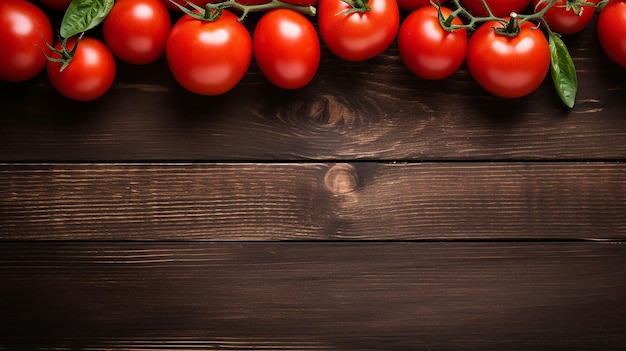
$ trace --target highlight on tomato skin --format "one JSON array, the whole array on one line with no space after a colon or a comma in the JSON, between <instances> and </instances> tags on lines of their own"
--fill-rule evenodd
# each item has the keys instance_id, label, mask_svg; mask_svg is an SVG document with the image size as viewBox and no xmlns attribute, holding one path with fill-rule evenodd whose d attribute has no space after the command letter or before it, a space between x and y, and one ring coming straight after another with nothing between
<instances>
[{"instance_id":1,"label":"highlight on tomato skin","mask_svg":"<svg viewBox=\"0 0 626 351\"><path fill-rule=\"evenodd\" d=\"M364 61L379 55L389 48L397 36L400 20L400 15L396 0L371 0L367 1L368 10L362 7L355 12L355 7L341 0L320 0L317 13L319 33L326 47L334 54L340 58L349 61Z\"/></svg>"},{"instance_id":2,"label":"highlight on tomato skin","mask_svg":"<svg viewBox=\"0 0 626 351\"><path fill-rule=\"evenodd\" d=\"M131 64L147 64L155 61L165 53L165 44L171 28L171 19L167 9L160 0L117 0L102 23L102 31L104 40L116 57Z\"/></svg>"},{"instance_id":3,"label":"highlight on tomato skin","mask_svg":"<svg viewBox=\"0 0 626 351\"><path fill-rule=\"evenodd\" d=\"M49 61L47 65L47 75L52 86L61 94L71 99L79 101L87 101L94 100L104 95L112 86L115 79L116 69L116 65L114 57L111 51L104 43L97 39L90 37L82 37L79 42L77 49L69 65L62 70L61 69L63 62L57 62ZM74 37L69 39L66 45L68 51L72 51L76 44L77 39ZM61 42L54 45L57 50L61 50ZM61 58L58 54L53 52L51 58Z\"/></svg>"},{"instance_id":4,"label":"highlight on tomato skin","mask_svg":"<svg viewBox=\"0 0 626 351\"><path fill-rule=\"evenodd\" d=\"M286 89L298 89L307 85L314 77L317 72L320 63L321 51L320 44L317 33L312 23L303 15L290 9L277 9L264 14L255 27L253 34L253 52L255 60L265 77L277 86Z\"/></svg>"},{"instance_id":5,"label":"highlight on tomato skin","mask_svg":"<svg viewBox=\"0 0 626 351\"><path fill-rule=\"evenodd\" d=\"M538 89L543 82L549 70L551 59L549 45L544 33L535 24L528 21L520 24L520 33L513 37L496 33L495 28L504 28L503 24L498 21L489 21L484 23L474 32L469 41L466 60L468 70L476 82L486 90L494 95L505 98L516 98L528 95Z\"/></svg>"},{"instance_id":6,"label":"highlight on tomato skin","mask_svg":"<svg viewBox=\"0 0 626 351\"><path fill-rule=\"evenodd\" d=\"M22 82L32 79L45 69L47 62L46 56L51 52L46 46L46 42L50 44L53 40L53 30L50 20L44 11L34 4L24 0L0 0L0 45L2 52L0 56L0 80L10 82Z\"/></svg>"},{"instance_id":7,"label":"highlight on tomato skin","mask_svg":"<svg viewBox=\"0 0 626 351\"><path fill-rule=\"evenodd\" d=\"M252 39L248 30L239 20L237 15L227 10L223 10L221 15L216 21L205 21L196 19L187 14L183 15L173 26L167 40L165 53L169 69L176 80L182 87L191 92L202 95L218 95L226 93L235 87L243 78L249 67L252 57Z\"/></svg>"},{"instance_id":8,"label":"highlight on tomato skin","mask_svg":"<svg viewBox=\"0 0 626 351\"><path fill-rule=\"evenodd\" d=\"M605 53L612 61L621 66L626 68L626 1L622 0L611 0L601 11L598 17L597 26L597 35L602 48Z\"/></svg>"},{"instance_id":9,"label":"highlight on tomato skin","mask_svg":"<svg viewBox=\"0 0 626 351\"><path fill-rule=\"evenodd\" d=\"M409 14L401 25L398 36L398 48L403 63L415 74L423 79L437 80L447 78L457 71L463 63L465 58L468 40L467 31L462 28L450 32L443 28L439 21L439 11L433 6L427 6L418 9ZM441 6L440 10L446 18L452 14L452 9ZM461 19L457 17L452 21L452 25L463 25Z\"/></svg>"}]
</instances>

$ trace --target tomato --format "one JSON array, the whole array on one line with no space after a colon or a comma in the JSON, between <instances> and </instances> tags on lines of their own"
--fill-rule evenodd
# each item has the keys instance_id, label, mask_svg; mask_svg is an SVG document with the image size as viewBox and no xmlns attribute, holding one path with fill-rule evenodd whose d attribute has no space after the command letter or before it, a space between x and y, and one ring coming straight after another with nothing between
<instances>
[{"instance_id":1,"label":"tomato","mask_svg":"<svg viewBox=\"0 0 626 351\"><path fill-rule=\"evenodd\" d=\"M109 13L103 22L103 36L106 43L114 54L123 61L134 64L145 64L153 62L163 55L167 38L171 27L169 12L160 0L117 0Z\"/></svg>"},{"instance_id":2,"label":"tomato","mask_svg":"<svg viewBox=\"0 0 626 351\"><path fill-rule=\"evenodd\" d=\"M312 24L304 15L289 9L275 9L262 16L255 28L253 38L253 51L256 62L264 75L274 84L284 89L297 89L305 86L313 79L319 66L321 53L317 32Z\"/></svg>"},{"instance_id":3,"label":"tomato","mask_svg":"<svg viewBox=\"0 0 626 351\"><path fill-rule=\"evenodd\" d=\"M397 0L397 3L400 10L408 11L412 11L422 7L429 6L431 6L431 0ZM440 0L439 3L441 5L448 1L446 0ZM434 2L437 3L437 1Z\"/></svg>"},{"instance_id":4,"label":"tomato","mask_svg":"<svg viewBox=\"0 0 626 351\"><path fill-rule=\"evenodd\" d=\"M365 12L344 13L353 7L342 0L320 0L317 11L319 31L323 41L331 52L343 59L350 61L360 61L375 57L385 51L395 39L399 26L399 11L396 0L369 0L368 5L371 9Z\"/></svg>"},{"instance_id":5,"label":"tomato","mask_svg":"<svg viewBox=\"0 0 626 351\"><path fill-rule=\"evenodd\" d=\"M192 8L186 3L192 3L196 5L204 8L205 7L207 3L212 2L209 0L173 0L178 4L179 4L184 7L188 8ZM174 4L173 4L171 0L161 0L165 5L167 9L176 12L182 12L180 8Z\"/></svg>"},{"instance_id":6,"label":"tomato","mask_svg":"<svg viewBox=\"0 0 626 351\"><path fill-rule=\"evenodd\" d=\"M513 37L497 33L494 29L506 26L498 21L489 21L484 23L474 32L469 41L466 62L469 72L479 85L496 96L508 98L515 98L527 95L536 90L544 80L550 67L550 52L548 43L546 38L536 24L529 22L523 22L520 26L520 33Z\"/></svg>"},{"instance_id":7,"label":"tomato","mask_svg":"<svg viewBox=\"0 0 626 351\"><path fill-rule=\"evenodd\" d=\"M53 33L50 21L44 12L37 6L24 0L0 0L0 45L2 52L0 56L0 81L19 82L29 80L42 72L48 62L45 56L39 49L43 50L47 54L51 53L46 46L46 42L52 43Z\"/></svg>"},{"instance_id":8,"label":"tomato","mask_svg":"<svg viewBox=\"0 0 626 351\"><path fill-rule=\"evenodd\" d=\"M508 17L512 12L521 13L528 8L532 0L484 0L495 17ZM475 16L486 17L488 14L481 0L461 0L461 5L467 10Z\"/></svg>"},{"instance_id":9,"label":"tomato","mask_svg":"<svg viewBox=\"0 0 626 351\"><path fill-rule=\"evenodd\" d=\"M576 33L585 28L591 21L596 11L595 5L600 0L557 0L547 11L544 15L544 19L548 24L551 30L563 35L568 35ZM534 11L538 12L545 8L550 1L544 0L533 0Z\"/></svg>"},{"instance_id":10,"label":"tomato","mask_svg":"<svg viewBox=\"0 0 626 351\"><path fill-rule=\"evenodd\" d=\"M105 94L110 88L114 81L116 69L114 56L106 45L97 39L89 37L84 37L79 41L77 49L71 61L63 71L61 71L62 62L48 62L47 67L47 73L51 84L61 94L71 99L82 101L93 100ZM70 38L67 43L67 50L71 51L76 44L76 38ZM52 53L51 57L57 58L61 56L56 53ZM61 43L57 43L55 47L57 50L61 48Z\"/></svg>"},{"instance_id":11,"label":"tomato","mask_svg":"<svg viewBox=\"0 0 626 351\"><path fill-rule=\"evenodd\" d=\"M186 89L197 94L208 95L217 95L222 94L230 90L239 83L247 71L252 57L252 40L250 34L244 25L238 21L238 17L227 10L223 10L221 15L217 20L210 22L196 19L187 14L183 15L172 28L166 44L166 55L169 67L176 80Z\"/></svg>"},{"instance_id":12,"label":"tomato","mask_svg":"<svg viewBox=\"0 0 626 351\"><path fill-rule=\"evenodd\" d=\"M607 56L613 61L623 67L626 67L626 1L622 0L611 0L599 14L597 24L597 32L600 44Z\"/></svg>"},{"instance_id":13,"label":"tomato","mask_svg":"<svg viewBox=\"0 0 626 351\"><path fill-rule=\"evenodd\" d=\"M413 11L403 22L398 33L398 44L400 56L407 67L418 76L427 79L442 79L450 76L460 67L465 58L467 46L467 33L465 29L459 29L449 32L442 28L439 21L439 14L437 8L430 6L426 6ZM440 6L441 12L446 17L450 16L453 10ZM458 17L453 20L453 25L463 25L462 21Z\"/></svg>"},{"instance_id":14,"label":"tomato","mask_svg":"<svg viewBox=\"0 0 626 351\"><path fill-rule=\"evenodd\" d=\"M65 11L68 7L72 0L40 0L41 3L48 8L58 11Z\"/></svg>"}]
</instances>

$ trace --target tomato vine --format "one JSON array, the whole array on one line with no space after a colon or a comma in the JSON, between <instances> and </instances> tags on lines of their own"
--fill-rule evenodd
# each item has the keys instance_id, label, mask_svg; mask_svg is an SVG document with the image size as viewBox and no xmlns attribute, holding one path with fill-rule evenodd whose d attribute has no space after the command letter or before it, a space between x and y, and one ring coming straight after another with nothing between
<instances>
[{"instance_id":1,"label":"tomato vine","mask_svg":"<svg viewBox=\"0 0 626 351\"><path fill-rule=\"evenodd\" d=\"M283 2L279 0L273 0L265 4L247 5L242 4L234 0L225 1L214 3L207 3L205 7L201 7L192 3L187 4L195 10L195 11L189 9L175 2L172 3L180 9L180 10L194 18L206 21L215 21L221 16L222 10L232 8L238 10L241 14L238 21L242 22L250 12L263 12L281 8L293 10L310 16L315 16L316 12L316 8L313 6L301 6Z\"/></svg>"},{"instance_id":2,"label":"tomato vine","mask_svg":"<svg viewBox=\"0 0 626 351\"><path fill-rule=\"evenodd\" d=\"M299 0L234 0L227 0L207 3L186 1L186 6L180 5L181 1L165 0L194 19L210 22L216 22L226 9L232 10L238 22L243 22L251 12L269 12L276 9L292 10L311 17L318 16L317 22L320 36L329 50L341 58L352 61L361 61L374 57L386 49L394 38L398 38L398 13L397 0L325 0L312 2ZM491 23L492 30L498 35L513 39L519 36L522 28L527 28L544 34L549 51L549 70L556 92L564 104L571 108L575 105L578 84L576 68L562 35L570 34L550 20L553 7L572 16L589 16L590 11L601 11L610 0L533 0L530 11L512 12L504 17L499 17L501 6L489 0L431 0L429 6L437 9L438 21L444 32L467 31L467 40L471 40L472 32L476 32L484 23ZM103 23L115 5L116 0L72 0L65 11L59 29L59 43L54 47L50 42L40 48L50 62L62 64L57 66L62 72L70 64L85 33ZM378 37L385 37L375 48L361 53L356 45L370 44ZM485 15L475 15L477 3L482 5ZM403 45L438 45L434 44L412 44L410 40L403 40ZM432 49L416 47L405 51L413 52ZM357 23L361 26L344 27L344 23ZM66 46L71 38L74 46L70 51ZM464 58L464 49L454 54ZM348 20L352 16L359 16L359 21ZM375 5L385 1L387 5ZM493 11L488 4L494 4ZM580 24L574 31L582 28ZM420 21L426 21L424 16Z\"/></svg>"}]
</instances>

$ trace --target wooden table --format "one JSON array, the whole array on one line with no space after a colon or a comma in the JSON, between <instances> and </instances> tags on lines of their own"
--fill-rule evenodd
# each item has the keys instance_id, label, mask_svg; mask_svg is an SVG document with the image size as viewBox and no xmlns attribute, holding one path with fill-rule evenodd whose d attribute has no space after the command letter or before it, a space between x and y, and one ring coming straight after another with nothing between
<instances>
[{"instance_id":1,"label":"wooden table","mask_svg":"<svg viewBox=\"0 0 626 351\"><path fill-rule=\"evenodd\" d=\"M432 82L416 78L401 64L395 44L381 56L361 64L339 60L324 47L318 77L305 89L284 92L267 82L254 63L242 83L228 94L216 97L197 96L183 90L172 78L164 59L143 67L119 63L116 84L106 96L89 104L69 101L53 91L44 75L22 85L3 83L0 141L0 349L249 350L505 350L619 350L626 345L626 70L609 61L598 46L594 23L586 31L566 39L578 71L580 89L575 107L570 110L559 101L549 78L535 94L514 101L495 98L478 87L464 67L448 80Z\"/></svg>"}]
</instances>

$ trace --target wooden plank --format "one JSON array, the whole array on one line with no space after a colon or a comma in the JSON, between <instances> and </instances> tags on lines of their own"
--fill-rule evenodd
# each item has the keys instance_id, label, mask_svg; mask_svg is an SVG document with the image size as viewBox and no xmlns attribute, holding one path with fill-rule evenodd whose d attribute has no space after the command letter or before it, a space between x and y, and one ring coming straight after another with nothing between
<instances>
[{"instance_id":1,"label":"wooden plank","mask_svg":"<svg viewBox=\"0 0 626 351\"><path fill-rule=\"evenodd\" d=\"M624 348L626 341L626 253L623 243L563 242L539 243L197 243L180 242L160 243L102 243L16 242L0 243L0 348L46 348L151 350L156 349L332 349L351 350L384 349L526 350L531 349L604 350Z\"/></svg>"},{"instance_id":2,"label":"wooden plank","mask_svg":"<svg viewBox=\"0 0 626 351\"><path fill-rule=\"evenodd\" d=\"M413 163L395 164L367 162L334 164L314 163L289 164L279 163L103 164L0 164L0 239L7 240L369 240L397 240L604 239L624 239L626 235L626 163Z\"/></svg>"},{"instance_id":3,"label":"wooden plank","mask_svg":"<svg viewBox=\"0 0 626 351\"><path fill-rule=\"evenodd\" d=\"M197 96L182 90L171 76L164 58L147 66L119 64L116 83L111 91L100 100L88 103L71 102L54 92L45 76L23 84L0 83L3 110L0 122L0 161L115 161L138 160L171 161L215 160L232 161L268 160L490 160L510 159L523 160L626 160L626 119L623 114L626 89L626 70L610 62L598 45L594 22L581 34L565 38L577 67L580 88L575 108L569 111L558 99L549 77L536 93L522 99L506 100L493 97L478 86L464 67L452 77L443 81L425 81L411 74L401 61L396 43L380 57L364 62L346 62L337 58L324 47L320 69L314 81L302 90L286 91L271 86L254 63L242 83L229 93L218 97Z\"/></svg>"}]
</instances>

